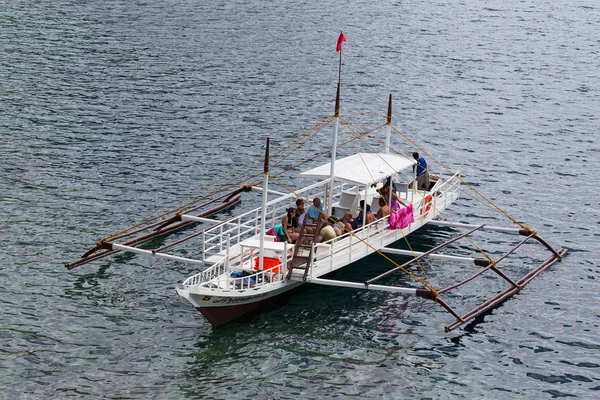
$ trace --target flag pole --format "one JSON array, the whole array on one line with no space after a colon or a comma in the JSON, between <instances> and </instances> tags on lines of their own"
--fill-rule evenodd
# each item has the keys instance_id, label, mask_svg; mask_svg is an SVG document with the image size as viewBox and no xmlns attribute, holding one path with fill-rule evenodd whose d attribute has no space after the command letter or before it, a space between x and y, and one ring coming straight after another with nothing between
<instances>
[{"instance_id":1,"label":"flag pole","mask_svg":"<svg viewBox=\"0 0 600 400\"><path fill-rule=\"evenodd\" d=\"M339 52L340 54L339 60L338 75L338 79L337 90L335 108L335 112L334 117L339 118L340 101L341 83L341 76L342 56L342 52L341 48Z\"/></svg>"},{"instance_id":2,"label":"flag pole","mask_svg":"<svg viewBox=\"0 0 600 400\"><path fill-rule=\"evenodd\" d=\"M334 130L333 134L331 155L330 172L329 191L327 200L327 214L332 216L333 190L334 186L335 166L337 141L339 122L340 99L341 85L341 72L342 50L342 43L347 40L341 31L338 40L336 50L340 53L338 73L338 81L336 97L334 117Z\"/></svg>"},{"instance_id":3,"label":"flag pole","mask_svg":"<svg viewBox=\"0 0 600 400\"><path fill-rule=\"evenodd\" d=\"M346 37L341 30L338 40L336 50L340 53L338 71L338 81L336 99L335 108L335 112L334 117L339 118L340 101L341 83L341 78L342 56L342 43L346 41Z\"/></svg>"}]
</instances>

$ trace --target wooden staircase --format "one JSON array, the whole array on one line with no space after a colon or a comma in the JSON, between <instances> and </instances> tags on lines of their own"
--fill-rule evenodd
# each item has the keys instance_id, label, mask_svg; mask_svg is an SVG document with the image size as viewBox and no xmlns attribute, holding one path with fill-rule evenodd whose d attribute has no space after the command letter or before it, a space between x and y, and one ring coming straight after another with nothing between
<instances>
[{"instance_id":1,"label":"wooden staircase","mask_svg":"<svg viewBox=\"0 0 600 400\"><path fill-rule=\"evenodd\" d=\"M308 221L306 216L303 224L302 224L298 239L296 240L296 244L294 248L293 256L291 260L288 264L288 270L286 279L290 279L294 269L303 270L303 278L305 281L312 262L313 254L312 255L313 245L319 235L322 225L320 218L316 224L306 222ZM313 232L309 233L307 228L313 228ZM305 255L307 251L309 255Z\"/></svg>"}]
</instances>

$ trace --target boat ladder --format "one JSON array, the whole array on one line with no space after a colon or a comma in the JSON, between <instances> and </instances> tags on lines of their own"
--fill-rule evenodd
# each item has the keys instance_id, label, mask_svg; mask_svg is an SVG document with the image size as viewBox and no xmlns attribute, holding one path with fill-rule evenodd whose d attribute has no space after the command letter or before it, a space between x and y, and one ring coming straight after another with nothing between
<instances>
[{"instance_id":1,"label":"boat ladder","mask_svg":"<svg viewBox=\"0 0 600 400\"><path fill-rule=\"evenodd\" d=\"M288 265L288 270L286 279L290 279L294 269L304 270L303 278L305 281L311 265L313 252L313 245L320 233L322 223L320 219L316 224L308 223L306 216L305 219L301 227L299 235L296 241L292 258Z\"/></svg>"}]
</instances>

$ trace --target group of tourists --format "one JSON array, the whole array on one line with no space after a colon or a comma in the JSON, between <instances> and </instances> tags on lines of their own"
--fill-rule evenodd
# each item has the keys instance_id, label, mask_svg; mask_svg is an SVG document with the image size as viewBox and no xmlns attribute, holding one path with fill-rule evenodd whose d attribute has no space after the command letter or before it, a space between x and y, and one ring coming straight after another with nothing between
<instances>
[{"instance_id":1,"label":"group of tourists","mask_svg":"<svg viewBox=\"0 0 600 400\"><path fill-rule=\"evenodd\" d=\"M283 217L281 225L274 227L275 233L279 241L286 241L290 243L295 243L299 236L301 228L305 221L305 220L311 224L317 223L323 211L322 205L319 198L314 198L311 206L305 211L303 199L299 198L296 202L296 206L287 208L286 211L286 215ZM313 228L309 227L305 227L305 232L312 233Z\"/></svg>"},{"instance_id":2,"label":"group of tourists","mask_svg":"<svg viewBox=\"0 0 600 400\"><path fill-rule=\"evenodd\" d=\"M278 241L286 241L289 243L296 243L300 235L300 232L305 221L310 225L315 225L321 220L321 228L317 235L316 242L323 242L331 240L343 234L346 227L345 222L336 220L332 217L328 217L324 212L320 198L314 198L311 204L305 212L304 199L297 199L295 207L286 208L286 215L283 217L281 225L274 226L271 233L275 235ZM314 227L305 225L304 231L310 234L314 233Z\"/></svg>"},{"instance_id":3,"label":"group of tourists","mask_svg":"<svg viewBox=\"0 0 600 400\"><path fill-rule=\"evenodd\" d=\"M359 213L355 218L351 212L346 212L342 220L337 220L333 217L328 217L323 211L320 198L314 198L312 203L305 212L304 199L297 199L295 206L287 209L281 225L274 227L273 231L279 241L286 241L294 244L299 237L302 226L305 220L311 224L315 224L321 219L321 228L317 241L327 241L341 235L345 232L349 232L388 216L406 205L399 197L396 192L396 187L389 176L384 185L377 190L379 197L379 209L376 215L371 211L371 206L361 199ZM428 190L430 182L426 160L414 151L413 156L417 163L412 168L417 180L413 183L417 185L417 190ZM314 228L305 226L305 232L312 233Z\"/></svg>"}]
</instances>

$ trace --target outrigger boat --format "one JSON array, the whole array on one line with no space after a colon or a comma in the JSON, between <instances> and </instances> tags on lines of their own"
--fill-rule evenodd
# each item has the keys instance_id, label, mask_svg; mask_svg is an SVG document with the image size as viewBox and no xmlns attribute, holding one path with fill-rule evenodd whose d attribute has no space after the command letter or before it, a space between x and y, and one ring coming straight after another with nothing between
<instances>
[{"instance_id":1,"label":"outrigger boat","mask_svg":"<svg viewBox=\"0 0 600 400\"><path fill-rule=\"evenodd\" d=\"M533 231L515 220L518 227L494 227L483 224L452 223L444 211L462 195L473 191L456 171L432 175L429 187L417 190L415 171L415 160L394 151L391 145L391 133L396 132L406 138L392 123L392 99L390 95L385 123L370 131L354 131L340 116L340 86L338 81L335 114L312 133L301 139L302 143L333 123L329 162L296 174L297 182L308 182L299 189L291 189L280 176L270 171L269 140L266 149L261 183L260 173L236 179L242 185L234 192L223 194L212 192L209 200L199 205L195 202L179 207L172 218L152 220L102 240L79 260L65 266L69 269L120 251L136 253L195 265L200 269L180 284L176 292L197 308L212 325L219 326L234 320L244 314L280 300L304 284L317 284L369 290L378 290L423 298L437 302L456 318L444 328L449 331L490 310L521 289L541 272L561 259L566 253L566 249L554 249ZM270 228L279 225L288 208L299 198L310 204L314 198L324 199L322 212L331 222L343 218L346 213L357 214L360 203L369 205L374 213L379 209L382 185L389 181L395 182L395 193L405 206L370 223L344 232L331 240L319 241L323 220L314 224L305 217L296 243L289 243L269 234ZM493 274L506 285L503 289L470 312L460 314L445 301L447 293L472 281L483 274ZM447 254L452 244L461 240L473 241L473 235L484 231L520 235L524 238L496 258L474 243L474 247L483 257ZM531 239L540 243L550 252L549 257L517 279L509 277L499 264ZM328 279L328 275L374 253L380 253L393 268L364 282L351 282ZM391 244L403 240L425 225L449 227L458 232L455 237L424 252L394 248ZM441 290L430 283L422 265L424 261L462 263L470 265L468 277ZM261 192L261 206L225 220L210 218L241 203L241 192ZM143 244L176 231L195 226L203 229L155 249L141 248ZM399 271L404 271L415 279L416 285L409 287L375 283ZM338 158L337 151L356 141L360 142L358 148L372 151L355 151L349 156ZM192 242L196 244L184 250L186 256L168 253L168 249ZM350 134L350 139L337 145L340 123ZM385 254L410 257L401 265ZM275 181L285 192L272 190L268 181ZM392 201L392 189L383 202L389 205ZM384 131L386 136L379 141L375 134ZM198 258L187 257L189 251L196 251ZM245 166L237 171L244 174L251 168ZM433 157L407 138L413 146ZM484 202L488 199L474 191ZM368 142L376 140L375 147ZM384 149L380 153L372 148Z\"/></svg>"}]
</instances>

